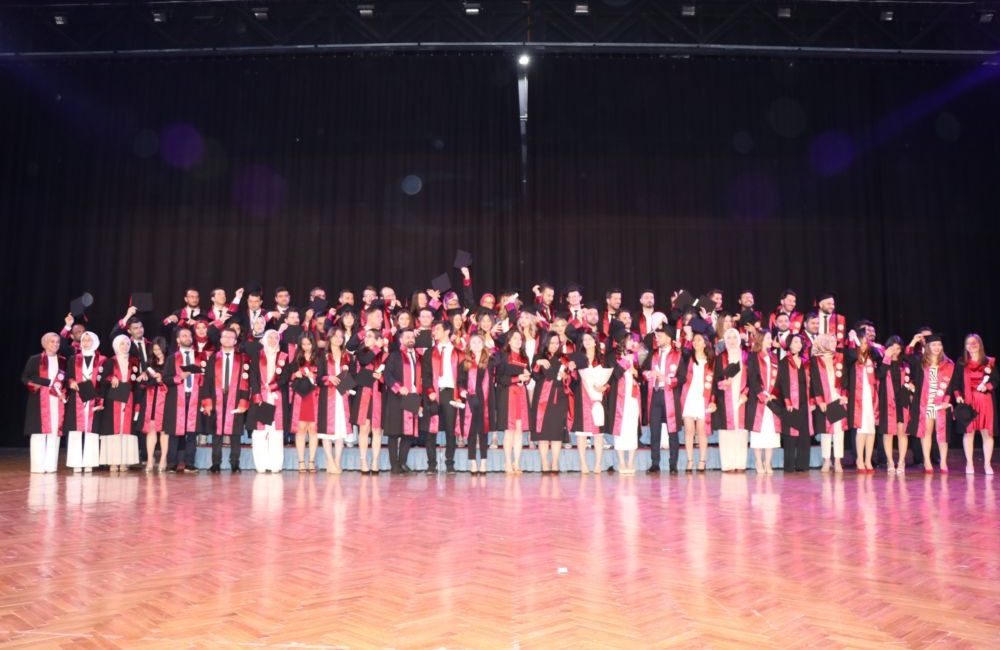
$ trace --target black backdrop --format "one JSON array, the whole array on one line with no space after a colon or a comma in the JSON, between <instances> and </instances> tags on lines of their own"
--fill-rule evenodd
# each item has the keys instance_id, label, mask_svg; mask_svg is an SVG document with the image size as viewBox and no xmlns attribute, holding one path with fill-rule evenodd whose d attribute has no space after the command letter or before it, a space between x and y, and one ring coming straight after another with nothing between
<instances>
[{"instance_id":1,"label":"black backdrop","mask_svg":"<svg viewBox=\"0 0 1000 650\"><path fill-rule=\"evenodd\" d=\"M24 394L17 381L26 356L37 351L39 334L60 327L69 299L87 289L97 297L89 318L104 340L133 288L154 291L157 317L178 306L185 286L234 288L254 278L269 292L284 283L300 298L317 282L331 291L373 282L407 293L448 268L456 247L473 251L476 290L529 286L539 279L582 282L592 298L618 284L631 305L648 284L664 299L677 286L697 291L718 285L731 301L742 286L755 288L761 308L772 308L779 290L789 284L804 297L832 289L848 318L872 317L882 336L928 323L947 334L949 352L956 354L965 331L981 331L992 352L1000 342L995 296L996 212L1000 181L1000 95L995 68L967 64L768 59L536 56L531 65L527 183L522 183L516 65L509 54L417 54L7 63L0 65L0 214L3 218L4 340L0 403L9 417L0 441L19 445Z\"/></svg>"}]
</instances>

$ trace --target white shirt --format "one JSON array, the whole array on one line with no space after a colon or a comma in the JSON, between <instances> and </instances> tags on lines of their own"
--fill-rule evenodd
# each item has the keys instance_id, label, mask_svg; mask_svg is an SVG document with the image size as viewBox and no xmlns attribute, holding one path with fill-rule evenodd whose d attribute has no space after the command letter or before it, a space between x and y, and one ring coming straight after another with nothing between
<instances>
[{"instance_id":1,"label":"white shirt","mask_svg":"<svg viewBox=\"0 0 1000 650\"><path fill-rule=\"evenodd\" d=\"M57 380L59 372L58 359L58 355L47 355L47 373L49 380L49 385L52 386Z\"/></svg>"},{"instance_id":2,"label":"white shirt","mask_svg":"<svg viewBox=\"0 0 1000 650\"><path fill-rule=\"evenodd\" d=\"M669 352L661 348L659 351L658 370L663 376L663 378L658 378L655 383L655 388L659 388L661 389L665 387L666 367L666 363Z\"/></svg>"},{"instance_id":3,"label":"white shirt","mask_svg":"<svg viewBox=\"0 0 1000 650\"><path fill-rule=\"evenodd\" d=\"M416 390L416 361L415 352L411 349L406 353L407 361L410 366L410 385L407 389L411 391Z\"/></svg>"},{"instance_id":4,"label":"white shirt","mask_svg":"<svg viewBox=\"0 0 1000 650\"><path fill-rule=\"evenodd\" d=\"M194 363L191 349L181 349L183 362L183 365L191 365ZM190 375L184 380L185 392L190 393L193 387L193 376Z\"/></svg>"},{"instance_id":5,"label":"white shirt","mask_svg":"<svg viewBox=\"0 0 1000 650\"><path fill-rule=\"evenodd\" d=\"M446 388L454 389L455 385L455 379L453 375L451 360L453 352L453 346L449 343L444 343L439 345L439 351L442 361L442 367L441 376L439 379L439 388L443 389Z\"/></svg>"}]
</instances>

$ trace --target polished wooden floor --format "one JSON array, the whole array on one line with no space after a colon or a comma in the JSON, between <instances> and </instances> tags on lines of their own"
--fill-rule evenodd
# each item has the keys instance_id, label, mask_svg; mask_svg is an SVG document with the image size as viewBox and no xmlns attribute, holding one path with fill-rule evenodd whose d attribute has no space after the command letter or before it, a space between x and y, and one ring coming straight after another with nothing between
<instances>
[{"instance_id":1,"label":"polished wooden floor","mask_svg":"<svg viewBox=\"0 0 1000 650\"><path fill-rule=\"evenodd\" d=\"M357 474L209 475L29 475L25 456L0 456L0 643L1 647L102 648L666 648L1000 648L1000 532L995 477L952 475L781 475L528 475L368 477Z\"/></svg>"}]
</instances>

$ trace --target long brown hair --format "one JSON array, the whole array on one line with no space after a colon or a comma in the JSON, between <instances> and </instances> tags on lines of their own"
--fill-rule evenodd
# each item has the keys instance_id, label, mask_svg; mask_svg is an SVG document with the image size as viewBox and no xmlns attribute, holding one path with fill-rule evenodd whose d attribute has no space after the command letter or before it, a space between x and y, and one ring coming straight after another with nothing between
<instances>
[{"instance_id":1,"label":"long brown hair","mask_svg":"<svg viewBox=\"0 0 1000 650\"><path fill-rule=\"evenodd\" d=\"M520 361L527 364L528 359L525 350L525 339L523 334L519 330L515 328L508 333L502 351L505 356L509 356L512 352L510 345L511 341L515 335L519 336L521 340L521 350L517 353Z\"/></svg>"},{"instance_id":2,"label":"long brown hair","mask_svg":"<svg viewBox=\"0 0 1000 650\"><path fill-rule=\"evenodd\" d=\"M930 367L931 365L932 356L930 352L930 344L925 344L923 350L921 362L923 367ZM938 366L943 365L949 362L950 360L945 351L942 344L941 353L938 359Z\"/></svg>"},{"instance_id":3,"label":"long brown hair","mask_svg":"<svg viewBox=\"0 0 1000 650\"><path fill-rule=\"evenodd\" d=\"M469 342L473 338L478 338L484 341L484 346L481 351L478 359L475 358L470 346L466 347L463 363L464 370L468 370L475 366L480 369L485 369L488 367L490 356L489 350L485 346L485 341L480 334L474 333L469 338Z\"/></svg>"},{"instance_id":4,"label":"long brown hair","mask_svg":"<svg viewBox=\"0 0 1000 650\"><path fill-rule=\"evenodd\" d=\"M295 364L300 367L307 363L316 363L317 355L317 347L314 337L308 333L303 333L299 338L297 342L297 347L295 360ZM301 344L307 338L311 344L310 358L307 362L304 350Z\"/></svg>"},{"instance_id":5,"label":"long brown hair","mask_svg":"<svg viewBox=\"0 0 1000 650\"><path fill-rule=\"evenodd\" d=\"M706 357L706 367L714 363L715 355L714 347L704 333L700 332L694 332L692 336L692 359L696 359L695 353L693 347L693 342L696 337L701 337L704 342L704 353Z\"/></svg>"},{"instance_id":6,"label":"long brown hair","mask_svg":"<svg viewBox=\"0 0 1000 650\"><path fill-rule=\"evenodd\" d=\"M966 365L971 362L982 363L986 361L987 357L981 336L975 333L968 333L963 340L963 350L961 360L961 364ZM979 359L972 360L968 354L967 343L970 338L974 339L978 342L979 348Z\"/></svg>"}]
</instances>

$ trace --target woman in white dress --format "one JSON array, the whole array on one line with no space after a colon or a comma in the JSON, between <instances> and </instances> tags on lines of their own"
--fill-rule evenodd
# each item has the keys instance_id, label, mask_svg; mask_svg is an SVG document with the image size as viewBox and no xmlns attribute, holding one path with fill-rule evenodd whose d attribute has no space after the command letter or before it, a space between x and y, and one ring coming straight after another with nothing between
<instances>
[{"instance_id":1,"label":"woman in white dress","mask_svg":"<svg viewBox=\"0 0 1000 650\"><path fill-rule=\"evenodd\" d=\"M683 349L684 368L682 373L686 378L683 384L681 398L688 472L692 470L694 442L697 436L699 451L698 471L705 471L707 462L708 440L706 424L716 407L712 398L713 393L714 363L715 357L714 352L703 332L690 333L690 348Z\"/></svg>"},{"instance_id":2,"label":"woman in white dress","mask_svg":"<svg viewBox=\"0 0 1000 650\"><path fill-rule=\"evenodd\" d=\"M342 393L338 387L345 375L351 375L352 359L344 347L345 337L343 329L335 328L329 333L326 362L327 373L323 381L324 385L321 395L321 403L318 426L319 433L318 437L322 442L326 463L326 473L339 474L343 471L341 465L345 441L353 428L350 418L350 398L354 393L353 389Z\"/></svg>"},{"instance_id":3,"label":"woman in white dress","mask_svg":"<svg viewBox=\"0 0 1000 650\"><path fill-rule=\"evenodd\" d=\"M289 378L288 367L290 360L287 353L281 350L280 336L277 330L267 330L262 338L262 348L255 359L252 355L250 361L258 385L254 398L256 402L274 405L275 415L271 423L264 423L259 429L257 421L253 423L254 429L252 435L252 452L255 469L260 473L282 471L284 460L284 438L283 425L286 406L287 388Z\"/></svg>"},{"instance_id":4,"label":"woman in white dress","mask_svg":"<svg viewBox=\"0 0 1000 650\"><path fill-rule=\"evenodd\" d=\"M845 351L845 360L846 376L845 389L848 395L848 427L855 429L856 470L860 473L874 473L872 458L875 442L876 426L879 419L878 384L876 370L881 364L881 354L870 346L867 334L862 328L850 330L848 345ZM861 337L856 333L861 330Z\"/></svg>"},{"instance_id":5,"label":"woman in white dress","mask_svg":"<svg viewBox=\"0 0 1000 650\"><path fill-rule=\"evenodd\" d=\"M756 473L773 474L773 451L781 445L780 431L781 426L779 417L775 414L770 405L778 402L775 394L778 372L778 357L773 349L771 332L767 330L757 330L754 334L754 339L747 367L748 397L746 419L746 423L750 430L750 446L753 451Z\"/></svg>"},{"instance_id":6,"label":"woman in white dress","mask_svg":"<svg viewBox=\"0 0 1000 650\"><path fill-rule=\"evenodd\" d=\"M614 391L608 394L614 398L614 423L611 431L613 435L619 473L625 475L635 474L635 465L641 412L639 382L639 361L636 351L637 345L627 330L622 329L617 336L617 352L613 375Z\"/></svg>"},{"instance_id":7,"label":"woman in white dress","mask_svg":"<svg viewBox=\"0 0 1000 650\"><path fill-rule=\"evenodd\" d=\"M723 335L723 350L716 356L715 369L715 400L717 408L713 416L714 427L719 433L719 448L721 468L723 472L746 471L748 435L744 420L746 411L745 407L748 397L746 362L746 354L743 349L741 336L735 328L728 328Z\"/></svg>"}]
</instances>

